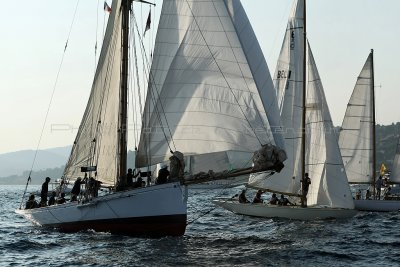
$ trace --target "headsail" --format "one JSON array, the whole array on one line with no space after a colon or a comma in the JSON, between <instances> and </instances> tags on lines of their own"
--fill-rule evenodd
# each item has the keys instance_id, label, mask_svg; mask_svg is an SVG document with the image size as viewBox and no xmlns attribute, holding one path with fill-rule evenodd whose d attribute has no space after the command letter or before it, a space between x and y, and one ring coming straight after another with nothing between
<instances>
[{"instance_id":1,"label":"headsail","mask_svg":"<svg viewBox=\"0 0 400 267\"><path fill-rule=\"evenodd\" d=\"M308 172L312 180L307 197L307 203L309 206L314 205L324 205L336 208L344 208L353 209L354 205L343 164L338 143L338 137L334 128L325 96L321 80L314 59L310 46L308 44L308 77L306 107L306 131L307 135L306 142L306 172Z\"/></svg>"},{"instance_id":2,"label":"headsail","mask_svg":"<svg viewBox=\"0 0 400 267\"><path fill-rule=\"evenodd\" d=\"M372 74L373 70L372 61L372 52L368 57L359 76L346 110L345 116L342 125L339 140L339 144L342 156L349 182L354 183L372 183L373 179L373 132L374 128L373 121L373 106L372 91L373 87L372 80Z\"/></svg>"},{"instance_id":3,"label":"headsail","mask_svg":"<svg viewBox=\"0 0 400 267\"><path fill-rule=\"evenodd\" d=\"M391 173L390 178L390 182L400 184L400 137L399 139L396 148L396 153L394 159Z\"/></svg>"},{"instance_id":4,"label":"headsail","mask_svg":"<svg viewBox=\"0 0 400 267\"><path fill-rule=\"evenodd\" d=\"M121 4L121 0L114 0L112 6L112 11L110 15L97 68L91 91L89 100L74 143L70 157L64 171L64 176L70 179L74 179L82 175L80 167L97 166L97 178L104 183L113 184L118 174L118 153L118 138L116 138L118 130L119 94L120 81L121 77L120 71L121 65L121 20L122 16L120 11Z\"/></svg>"},{"instance_id":5,"label":"headsail","mask_svg":"<svg viewBox=\"0 0 400 267\"><path fill-rule=\"evenodd\" d=\"M203 1L181 0L164 0L157 35L146 102L144 110L143 128L136 161L136 167L142 167L168 160L171 150L179 150L187 156L192 155L191 163L204 161L196 158L206 155L207 161L220 160L224 168L241 168L251 164L252 155L262 144L271 143L283 148L283 140L279 133L271 133L271 127L280 127L279 113L274 90L267 66L260 47L243 8L238 0L213 0ZM244 156L245 160L235 160ZM238 167L233 163L237 161Z\"/></svg>"},{"instance_id":6,"label":"headsail","mask_svg":"<svg viewBox=\"0 0 400 267\"><path fill-rule=\"evenodd\" d=\"M282 124L284 131L285 149L288 157L285 163L285 168L278 174L276 174L266 180L264 175L252 175L248 183L253 186L272 190L278 192L294 194L299 194L301 175L301 143L303 88L303 63L304 53L303 12L304 0L298 1L294 1L290 17L289 18L283 43L274 76L274 81L281 117Z\"/></svg>"}]
</instances>

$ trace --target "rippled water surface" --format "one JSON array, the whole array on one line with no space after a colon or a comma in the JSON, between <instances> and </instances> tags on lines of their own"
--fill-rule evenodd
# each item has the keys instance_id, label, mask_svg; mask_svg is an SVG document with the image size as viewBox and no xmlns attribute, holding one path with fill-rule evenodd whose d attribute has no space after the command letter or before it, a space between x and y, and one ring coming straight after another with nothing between
<instances>
[{"instance_id":1,"label":"rippled water surface","mask_svg":"<svg viewBox=\"0 0 400 267\"><path fill-rule=\"evenodd\" d=\"M400 213L373 213L361 212L352 219L341 221L336 220L307 222L273 219L255 218L237 215L220 208L215 208L210 200L217 195L232 196L240 189L199 191L189 191L189 207L188 222L195 221L189 224L185 236L154 239L134 238L87 231L71 234L60 233L55 230L34 226L13 212L19 205L24 186L1 186L0 191L0 266L180 266L184 265L195 266L371 266L400 266Z\"/></svg>"}]
</instances>

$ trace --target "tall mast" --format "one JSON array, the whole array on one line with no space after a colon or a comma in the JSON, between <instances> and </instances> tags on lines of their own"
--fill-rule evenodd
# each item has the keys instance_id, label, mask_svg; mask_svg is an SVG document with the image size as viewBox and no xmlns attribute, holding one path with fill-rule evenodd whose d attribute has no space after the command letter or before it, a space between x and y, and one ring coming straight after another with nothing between
<instances>
[{"instance_id":1,"label":"tall mast","mask_svg":"<svg viewBox=\"0 0 400 267\"><path fill-rule=\"evenodd\" d=\"M306 198L304 190L305 180L305 170L306 138L306 128L305 124L306 118L306 98L307 80L307 76L306 72L307 68L307 64L306 51L307 47L306 28L306 0L304 0L303 11L303 88L302 111L302 123L301 154L301 179L302 189L301 206L306 208Z\"/></svg>"},{"instance_id":2,"label":"tall mast","mask_svg":"<svg viewBox=\"0 0 400 267\"><path fill-rule=\"evenodd\" d=\"M375 114L375 93L374 72L374 64L373 49L371 49L371 65L372 69L371 82L371 89L372 109L372 158L373 164L372 169L373 185L374 189L373 193L375 198L376 194L376 190L375 186L376 180L376 131L375 127L376 123Z\"/></svg>"},{"instance_id":3,"label":"tall mast","mask_svg":"<svg viewBox=\"0 0 400 267\"><path fill-rule=\"evenodd\" d=\"M127 152L127 103L128 99L127 95L128 89L128 69L129 47L129 21L130 11L132 0L127 0L121 2L122 22L122 54L121 75L120 94L120 98L119 131L119 140L118 144L119 162L119 168L118 185L124 187L126 184ZM116 9L114 12L118 12Z\"/></svg>"}]
</instances>

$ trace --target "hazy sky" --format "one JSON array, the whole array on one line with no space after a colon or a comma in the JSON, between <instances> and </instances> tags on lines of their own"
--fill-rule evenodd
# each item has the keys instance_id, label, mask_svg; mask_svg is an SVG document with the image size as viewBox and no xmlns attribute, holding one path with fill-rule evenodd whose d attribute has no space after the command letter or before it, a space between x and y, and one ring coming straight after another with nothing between
<instances>
[{"instance_id":1,"label":"hazy sky","mask_svg":"<svg viewBox=\"0 0 400 267\"><path fill-rule=\"evenodd\" d=\"M376 89L377 123L388 124L400 120L398 109L400 105L400 69L399 64L400 29L398 24L400 1L396 0L307 0L308 36L325 90L332 117L335 125L341 125L346 106L358 75L371 49L375 49L375 84L383 86ZM0 153L26 149L35 149L38 141L50 99L77 2L76 0L5 1L1 0L2 11L0 33L0 78L1 84L0 111L1 134ZM103 1L97 0L80 0L62 68L40 148L45 148L72 144L87 101L94 73L95 63L94 47L96 42L96 27L100 41L104 18ZM262 47L271 73L273 74L280 49L292 0L241 0ZM138 18L145 22L149 8L145 5L142 12L139 7ZM160 12L162 0L157 0L156 15Z\"/></svg>"}]
</instances>

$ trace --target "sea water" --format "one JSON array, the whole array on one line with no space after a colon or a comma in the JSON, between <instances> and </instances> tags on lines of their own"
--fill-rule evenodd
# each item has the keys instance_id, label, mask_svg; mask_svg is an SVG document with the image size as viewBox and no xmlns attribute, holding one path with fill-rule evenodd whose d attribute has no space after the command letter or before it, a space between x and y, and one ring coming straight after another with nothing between
<instances>
[{"instance_id":1,"label":"sea water","mask_svg":"<svg viewBox=\"0 0 400 267\"><path fill-rule=\"evenodd\" d=\"M211 202L212 198L218 196L228 197L240 192L240 188L225 190L189 190L188 213L188 225L185 235L181 237L168 237L155 239L145 238L135 238L94 232L90 230L71 234L61 233L54 229L35 226L14 212L19 206L24 186L1 186L0 191L0 266L281 266L400 266L400 212L385 213L359 212L353 219L305 222L277 219L256 218L234 214L221 208L216 208ZM40 188L33 187L31 192Z\"/></svg>"}]
</instances>

